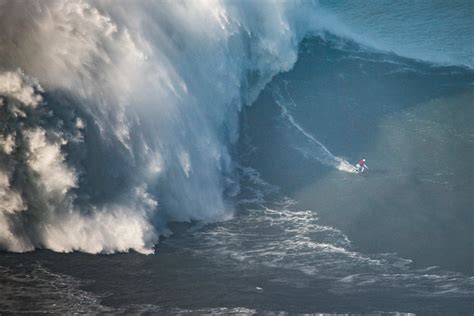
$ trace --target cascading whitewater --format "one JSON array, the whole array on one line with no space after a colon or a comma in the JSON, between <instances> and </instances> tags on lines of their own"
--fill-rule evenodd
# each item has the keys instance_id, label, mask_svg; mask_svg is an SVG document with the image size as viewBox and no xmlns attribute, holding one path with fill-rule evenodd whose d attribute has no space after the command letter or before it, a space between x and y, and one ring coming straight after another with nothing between
<instances>
[{"instance_id":1,"label":"cascading whitewater","mask_svg":"<svg viewBox=\"0 0 474 316\"><path fill-rule=\"evenodd\" d=\"M0 248L12 251L26 251L41 247L59 251L112 252L132 249L144 253L151 253L159 235L166 233L166 221L211 220L224 219L232 215L232 206L226 204L224 196L238 190L230 149L238 137L238 114L243 104L250 104L274 74L291 69L297 57L297 45L307 31L319 29L315 4L306 2L261 2L243 1L167 2L65 1L36 2L28 5L15 1L0 1L0 124Z\"/></svg>"}]
</instances>

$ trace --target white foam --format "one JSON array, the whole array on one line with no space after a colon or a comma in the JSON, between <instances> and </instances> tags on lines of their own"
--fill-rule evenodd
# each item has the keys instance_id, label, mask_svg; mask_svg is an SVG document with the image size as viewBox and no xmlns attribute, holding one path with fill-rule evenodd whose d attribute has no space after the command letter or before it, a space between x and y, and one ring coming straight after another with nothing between
<instances>
[{"instance_id":1,"label":"white foam","mask_svg":"<svg viewBox=\"0 0 474 316\"><path fill-rule=\"evenodd\" d=\"M18 100L24 104L31 107L35 107L42 101L42 97L34 91L40 91L42 90L41 86L34 80L24 74L20 71L9 71L7 72L0 73L0 95L7 96Z\"/></svg>"},{"instance_id":2,"label":"white foam","mask_svg":"<svg viewBox=\"0 0 474 316\"><path fill-rule=\"evenodd\" d=\"M72 188L77 186L77 177L75 171L68 167L65 162L65 158L61 152L61 147L67 143L64 139L60 138L54 143L49 141L46 137L46 131L41 129L27 130L24 133L28 142L29 156L27 163L29 167L39 178L38 184L48 193L56 193L64 195Z\"/></svg>"},{"instance_id":3,"label":"white foam","mask_svg":"<svg viewBox=\"0 0 474 316\"><path fill-rule=\"evenodd\" d=\"M5 154L10 155L14 150L16 146L15 143L15 135L14 133L12 134L7 134L6 136L0 135L0 148Z\"/></svg>"}]
</instances>

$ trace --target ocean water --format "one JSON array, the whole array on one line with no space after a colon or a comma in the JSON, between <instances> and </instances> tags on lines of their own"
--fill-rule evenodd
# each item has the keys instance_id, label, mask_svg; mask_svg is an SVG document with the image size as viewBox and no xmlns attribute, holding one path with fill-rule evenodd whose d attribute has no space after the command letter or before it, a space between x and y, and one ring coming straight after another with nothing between
<instances>
[{"instance_id":1,"label":"ocean water","mask_svg":"<svg viewBox=\"0 0 474 316\"><path fill-rule=\"evenodd\" d=\"M0 314L37 313L228 315L346 314L365 315L471 315L474 311L473 241L474 75L474 5L471 1L389 2L275 1L115 2L63 1L36 2L0 1L0 287ZM364 156L370 169L363 175L355 174L352 165Z\"/></svg>"}]
</instances>

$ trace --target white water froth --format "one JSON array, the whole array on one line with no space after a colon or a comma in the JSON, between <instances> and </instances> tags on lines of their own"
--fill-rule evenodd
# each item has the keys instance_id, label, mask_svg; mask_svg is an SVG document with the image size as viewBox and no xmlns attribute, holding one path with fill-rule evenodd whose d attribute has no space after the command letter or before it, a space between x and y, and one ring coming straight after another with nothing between
<instances>
[{"instance_id":1,"label":"white water froth","mask_svg":"<svg viewBox=\"0 0 474 316\"><path fill-rule=\"evenodd\" d=\"M35 245L58 251L69 251L74 250L109 253L116 251L126 251L131 248L144 253L151 253L155 234L153 229L146 219L148 213L156 207L156 203L145 191L138 188L128 196L128 203L103 205L100 207L91 205L79 207L75 202L76 195L73 191L79 187L80 173L67 163L63 148L70 142L82 142L81 138L54 128L42 126L40 118L48 116L48 112L43 113L45 105L41 96L36 93L42 89L20 71L3 73L2 77L4 81L0 93L3 97L2 114L3 124L1 143L3 151L0 155L0 245L7 250L21 252L34 249ZM77 129L83 128L83 124L78 124ZM36 216L40 221L35 221Z\"/></svg>"}]
</instances>

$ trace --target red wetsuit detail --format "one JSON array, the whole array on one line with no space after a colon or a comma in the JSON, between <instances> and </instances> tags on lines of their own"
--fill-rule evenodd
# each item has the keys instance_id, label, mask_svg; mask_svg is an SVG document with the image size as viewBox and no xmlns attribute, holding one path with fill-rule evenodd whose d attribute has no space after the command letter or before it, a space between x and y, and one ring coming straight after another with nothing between
<instances>
[{"instance_id":1,"label":"red wetsuit detail","mask_svg":"<svg viewBox=\"0 0 474 316\"><path fill-rule=\"evenodd\" d=\"M360 160L357 164L361 166L365 166L365 162L362 160Z\"/></svg>"}]
</instances>

